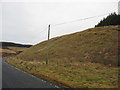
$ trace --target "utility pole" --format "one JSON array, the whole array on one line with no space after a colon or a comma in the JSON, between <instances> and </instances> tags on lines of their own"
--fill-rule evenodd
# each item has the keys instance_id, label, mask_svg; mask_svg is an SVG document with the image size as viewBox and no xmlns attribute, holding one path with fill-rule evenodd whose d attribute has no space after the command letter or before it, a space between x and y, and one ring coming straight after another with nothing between
<instances>
[{"instance_id":1,"label":"utility pole","mask_svg":"<svg viewBox=\"0 0 120 90\"><path fill-rule=\"evenodd\" d=\"M46 64L48 64L49 56L49 49L48 45L49 45L50 33L50 25L49 23L48 30L48 40L47 44L48 42L47 47L47 53Z\"/></svg>"},{"instance_id":2,"label":"utility pole","mask_svg":"<svg viewBox=\"0 0 120 90\"><path fill-rule=\"evenodd\" d=\"M50 33L50 25L49 23L48 30L48 39L49 41Z\"/></svg>"}]
</instances>

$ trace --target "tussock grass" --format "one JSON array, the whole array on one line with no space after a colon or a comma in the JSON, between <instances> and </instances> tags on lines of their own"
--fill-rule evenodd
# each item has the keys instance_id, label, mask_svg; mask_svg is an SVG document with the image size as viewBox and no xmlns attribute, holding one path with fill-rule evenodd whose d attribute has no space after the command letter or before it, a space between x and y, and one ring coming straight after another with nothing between
<instances>
[{"instance_id":1,"label":"tussock grass","mask_svg":"<svg viewBox=\"0 0 120 90\"><path fill-rule=\"evenodd\" d=\"M118 68L113 67L109 67L98 63L84 62L75 63L71 63L64 65L65 64L61 65L49 64L47 65L37 61L27 61L12 59L7 61L8 63L13 65L14 66L23 70L36 76L41 78L41 77L45 79L55 83L61 85L65 87L74 88L118 88Z\"/></svg>"},{"instance_id":2,"label":"tussock grass","mask_svg":"<svg viewBox=\"0 0 120 90\"><path fill-rule=\"evenodd\" d=\"M12 59L7 61L8 63L13 65L34 75L39 77L43 77L43 78L51 81L57 83L59 82L59 84L62 83L62 86L70 87L75 88L118 88L118 48L119 50L118 43L118 36L119 30L120 30L118 26L106 26L104 27L99 27L93 28L79 32L50 39L49 42L47 41L42 42L29 48ZM48 53L49 63L47 66L45 63L46 58L47 54L47 50L49 50Z\"/></svg>"},{"instance_id":3,"label":"tussock grass","mask_svg":"<svg viewBox=\"0 0 120 90\"><path fill-rule=\"evenodd\" d=\"M48 53L49 63L62 64L66 64L72 62L83 62L87 61L99 63L107 65L118 66L118 33L119 27L117 26L107 26L103 27L99 27L93 28L79 32L71 34L58 37L50 39L48 43L48 41L45 41L33 46L30 48L26 50L22 53L16 57L16 59L20 59L28 61L41 61L39 62L45 61L47 56L47 51Z\"/></svg>"}]
</instances>

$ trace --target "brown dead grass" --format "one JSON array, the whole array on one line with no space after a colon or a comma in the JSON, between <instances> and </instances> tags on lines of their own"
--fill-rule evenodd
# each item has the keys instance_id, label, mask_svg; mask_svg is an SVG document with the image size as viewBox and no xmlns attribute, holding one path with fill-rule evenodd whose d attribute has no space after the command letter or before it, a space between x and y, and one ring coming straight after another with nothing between
<instances>
[{"instance_id":1,"label":"brown dead grass","mask_svg":"<svg viewBox=\"0 0 120 90\"><path fill-rule=\"evenodd\" d=\"M11 53L16 54L16 52L12 50L6 49L0 49L0 53Z\"/></svg>"},{"instance_id":2,"label":"brown dead grass","mask_svg":"<svg viewBox=\"0 0 120 90\"><path fill-rule=\"evenodd\" d=\"M56 83L57 82L61 83L68 87L75 88L118 88L118 37L118 32L120 29L118 26L108 26L104 27L98 27L89 29L84 31L58 37L50 39L49 42L47 41L42 42L26 50L22 53L20 54L16 57L10 60L7 60L8 63L14 65L14 66L23 70L36 76L45 78L46 79ZM47 56L47 50L48 52L49 63L47 66L45 63Z\"/></svg>"},{"instance_id":3,"label":"brown dead grass","mask_svg":"<svg viewBox=\"0 0 120 90\"><path fill-rule=\"evenodd\" d=\"M71 63L64 65L57 65L49 64L47 65L37 61L28 61L12 59L13 60L7 60L8 63L13 65L14 66L23 70L38 77L43 78L46 80L53 82L64 87L75 88L118 88L118 68L114 67L107 66L97 63L85 62Z\"/></svg>"},{"instance_id":4,"label":"brown dead grass","mask_svg":"<svg viewBox=\"0 0 120 90\"><path fill-rule=\"evenodd\" d=\"M75 62L86 62L86 61L99 63L107 65L118 66L118 33L120 28L117 26L106 26L104 27L98 27L85 30L84 31L71 34L58 37L50 39L48 43L48 41L45 41L33 46L16 57L16 59L19 59L29 61L36 61L45 62L45 61L47 57L47 53L48 53L49 63L60 64L65 64Z\"/></svg>"}]
</instances>

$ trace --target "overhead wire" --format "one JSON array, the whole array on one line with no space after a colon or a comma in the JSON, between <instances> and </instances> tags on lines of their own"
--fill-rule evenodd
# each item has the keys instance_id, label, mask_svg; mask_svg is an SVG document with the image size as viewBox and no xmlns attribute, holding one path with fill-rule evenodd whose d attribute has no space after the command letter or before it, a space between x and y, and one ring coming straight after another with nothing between
<instances>
[{"instance_id":1,"label":"overhead wire","mask_svg":"<svg viewBox=\"0 0 120 90\"><path fill-rule=\"evenodd\" d=\"M42 34L43 33L47 31L47 29L46 25L44 26L40 29L40 33L37 29L38 32L36 33L39 33L39 37L38 35L35 35L36 38L41 38L41 39L45 38L46 35Z\"/></svg>"},{"instance_id":2,"label":"overhead wire","mask_svg":"<svg viewBox=\"0 0 120 90\"><path fill-rule=\"evenodd\" d=\"M87 20L87 19L96 18L97 17L103 16L103 15L98 15L98 16L92 16L92 17L88 17L83 19L72 20L73 21L63 22L63 23L56 24L51 26L58 26L58 25L68 24L68 23L78 22L78 21ZM58 44L58 40L56 40L54 42L52 40L47 41L49 42L49 44L47 42L46 45L47 45L47 47L44 47L45 51L48 51L48 47L49 49L53 49L51 47L53 47L55 45ZM45 30L46 28L44 28L40 33L45 32ZM69 38L64 38L64 40L68 40ZM106 15L105 13L104 15ZM44 36L45 36L45 35ZM59 42L60 43L60 42ZM50 51L50 50L49 50ZM47 53L48 53L48 52ZM50 58L50 57L49 57ZM45 58L46 59L46 58Z\"/></svg>"},{"instance_id":3,"label":"overhead wire","mask_svg":"<svg viewBox=\"0 0 120 90\"><path fill-rule=\"evenodd\" d=\"M103 16L111 13L107 13L105 14L94 16L81 19L78 19L66 22L55 24L51 26L55 26L62 25L64 24L71 23L79 21L85 20L98 17ZM57 44L57 39L53 44L49 45L49 47L53 46L53 45Z\"/></svg>"},{"instance_id":4,"label":"overhead wire","mask_svg":"<svg viewBox=\"0 0 120 90\"><path fill-rule=\"evenodd\" d=\"M86 20L98 17L110 14L111 13L105 13L107 14L103 14L94 16L81 19L79 19L68 21L60 23L50 25L53 27L61 25L70 23L77 22L84 20ZM41 34L46 31L48 27L46 26L45 26L41 29L44 29L39 32L42 37L42 35ZM45 29L46 29L46 30L45 31Z\"/></svg>"},{"instance_id":5,"label":"overhead wire","mask_svg":"<svg viewBox=\"0 0 120 90\"><path fill-rule=\"evenodd\" d=\"M47 28L48 27L44 26L39 33L45 32L45 28L46 30Z\"/></svg>"},{"instance_id":6,"label":"overhead wire","mask_svg":"<svg viewBox=\"0 0 120 90\"><path fill-rule=\"evenodd\" d=\"M102 16L109 14L111 13L105 13L107 14L98 15L94 16L81 19L79 19L68 21L60 23L54 24L51 26L56 26L66 24L76 22L84 20L90 19Z\"/></svg>"},{"instance_id":7,"label":"overhead wire","mask_svg":"<svg viewBox=\"0 0 120 90\"><path fill-rule=\"evenodd\" d=\"M81 19L79 19L68 21L60 23L54 24L51 26L56 26L66 24L76 22L89 19L98 17L109 14L111 13L106 13L108 14L105 14L94 16ZM39 32L40 33L45 32L45 29L49 28L45 26L41 29L44 29Z\"/></svg>"}]
</instances>

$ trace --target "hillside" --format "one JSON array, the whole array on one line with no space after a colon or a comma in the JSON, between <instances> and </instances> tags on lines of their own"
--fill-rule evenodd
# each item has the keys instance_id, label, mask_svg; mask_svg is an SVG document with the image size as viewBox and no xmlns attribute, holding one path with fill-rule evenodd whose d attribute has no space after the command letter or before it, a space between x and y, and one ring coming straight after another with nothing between
<instances>
[{"instance_id":1,"label":"hillside","mask_svg":"<svg viewBox=\"0 0 120 90\"><path fill-rule=\"evenodd\" d=\"M33 45L27 45L15 43L10 42L0 42L1 43L2 43L2 47L4 48L5 47L31 47Z\"/></svg>"},{"instance_id":2,"label":"hillside","mask_svg":"<svg viewBox=\"0 0 120 90\"><path fill-rule=\"evenodd\" d=\"M33 45L25 45L16 43L8 42L0 42L0 47L1 45L0 50L0 57L2 54L2 57L10 56L14 56L20 53L26 49L32 46Z\"/></svg>"},{"instance_id":3,"label":"hillside","mask_svg":"<svg viewBox=\"0 0 120 90\"><path fill-rule=\"evenodd\" d=\"M118 79L119 67L117 67L117 63L118 63L117 59L118 55L118 33L119 29L118 26L108 26L104 27L98 27L89 29L84 31L58 37L54 38L49 41L45 41L29 48L21 53L16 57L10 60L7 60L6 62L16 67L36 76L55 83L64 87L75 88L117 88L119 87L118 83ZM45 64L45 60L48 58L49 62L48 64ZM49 52L47 58L47 51Z\"/></svg>"},{"instance_id":4,"label":"hillside","mask_svg":"<svg viewBox=\"0 0 120 90\"><path fill-rule=\"evenodd\" d=\"M75 62L87 62L85 61L92 62L101 63L101 64L117 66L118 62L118 58L117 60L118 54L118 30L120 30L118 27L119 26L107 26L103 27L99 27L93 28L79 32L68 35L66 35L50 39L48 43L48 41L45 41L34 46L25 51L16 57L18 59L29 61L33 61L33 60L42 62L44 63L47 57L47 53L48 51L48 55L49 63L64 64Z\"/></svg>"}]
</instances>

